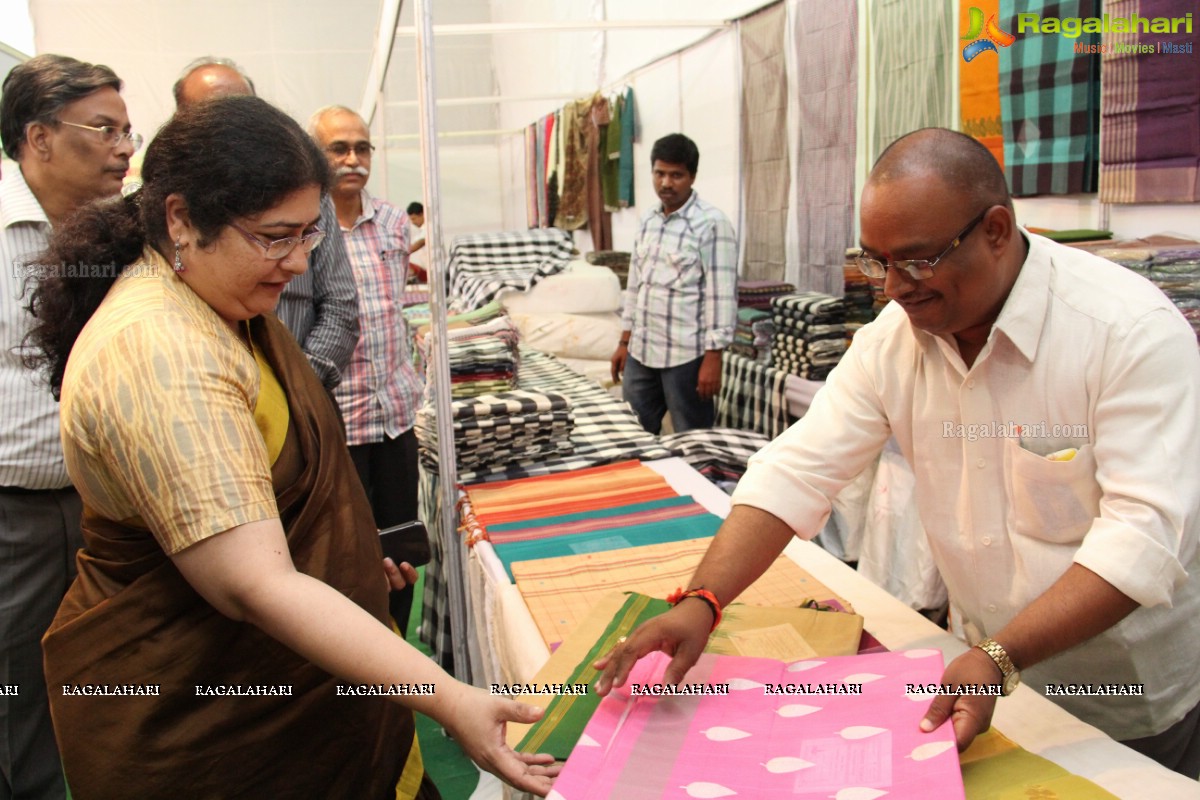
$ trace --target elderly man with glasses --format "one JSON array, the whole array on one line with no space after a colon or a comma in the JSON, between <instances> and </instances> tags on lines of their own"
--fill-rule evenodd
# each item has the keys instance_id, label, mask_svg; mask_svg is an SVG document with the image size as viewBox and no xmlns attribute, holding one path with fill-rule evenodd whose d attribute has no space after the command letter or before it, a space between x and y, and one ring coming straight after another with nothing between
<instances>
[{"instance_id":1,"label":"elderly man with glasses","mask_svg":"<svg viewBox=\"0 0 1200 800\"><path fill-rule=\"evenodd\" d=\"M356 112L343 106L328 106L313 113L308 130L325 152L333 175L331 194L357 286L361 335L342 382L333 393L342 413L351 454L381 530L417 519L417 442L414 427L423 384L411 363L408 330L402 310L409 265L408 219L404 211L366 191L374 150L366 124ZM390 613L404 636L413 599L413 585L390 594ZM429 546L422 529L410 531L405 546L413 567L428 561Z\"/></svg>"},{"instance_id":2,"label":"elderly man with glasses","mask_svg":"<svg viewBox=\"0 0 1200 800\"><path fill-rule=\"evenodd\" d=\"M879 158L862 193L860 267L894 302L861 331L804 418L755 456L733 497L734 507L675 608L636 631L611 656L597 688L601 695L625 680L634 660L657 648L676 654L664 682L677 681L698 656L719 606L730 602L773 561L794 534L809 539L821 529L834 497L894 436L916 475L916 504L970 649L946 666L943 684L992 687L1007 696L1021 681L1115 738L1193 779L1200 771L1200 547L1200 484L1194 474L1200 459L1200 361L1195 334L1175 306L1147 280L1102 258L1052 242L1018 227L1002 170L988 151L970 137L943 129L923 129L897 140ZM934 699L921 727L929 731L950 719L961 749L990 725L996 696L948 695ZM1112 696L1086 696L1078 687L1124 687Z\"/></svg>"},{"instance_id":3,"label":"elderly man with glasses","mask_svg":"<svg viewBox=\"0 0 1200 800\"><path fill-rule=\"evenodd\" d=\"M107 265L33 265L47 243L50 229L82 206L119 193L133 153L141 146L142 136L131 131L119 79L110 68L46 53L15 67L4 80L0 111L0 137L6 157L0 180L0 688L0 797L63 798L65 789L48 708L40 642L75 574L75 553L81 546L79 497L68 479L62 454L58 407L43 377L22 367L21 348L31 322L26 307L33 280L42 270L68 266L104 269Z\"/></svg>"}]
</instances>

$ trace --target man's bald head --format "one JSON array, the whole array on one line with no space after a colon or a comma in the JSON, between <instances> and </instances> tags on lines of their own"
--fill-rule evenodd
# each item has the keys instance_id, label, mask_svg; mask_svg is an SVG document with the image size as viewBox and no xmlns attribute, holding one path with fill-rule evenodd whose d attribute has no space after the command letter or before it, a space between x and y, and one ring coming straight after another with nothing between
<instances>
[{"instance_id":1,"label":"man's bald head","mask_svg":"<svg viewBox=\"0 0 1200 800\"><path fill-rule=\"evenodd\" d=\"M240 95L256 95L253 83L241 68L227 59L218 59L207 57L190 64L173 87L177 108L217 97Z\"/></svg>"},{"instance_id":2,"label":"man's bald head","mask_svg":"<svg viewBox=\"0 0 1200 800\"><path fill-rule=\"evenodd\" d=\"M879 157L868 178L868 184L881 184L904 178L937 178L955 195L971 207L980 208L1002 205L1012 210L1012 203L1003 172L990 151L976 140L964 134L943 128L924 128L905 135L889 145Z\"/></svg>"}]
</instances>

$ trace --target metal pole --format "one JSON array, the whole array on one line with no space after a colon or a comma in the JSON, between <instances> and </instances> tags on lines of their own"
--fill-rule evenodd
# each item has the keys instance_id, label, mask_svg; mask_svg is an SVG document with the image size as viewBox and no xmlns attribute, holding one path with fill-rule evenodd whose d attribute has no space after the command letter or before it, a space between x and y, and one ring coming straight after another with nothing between
<instances>
[{"instance_id":1,"label":"metal pole","mask_svg":"<svg viewBox=\"0 0 1200 800\"><path fill-rule=\"evenodd\" d=\"M454 675L467 683L471 680L467 640L469 630L466 607L465 580L465 544L457 534L457 473L451 413L451 388L447 342L446 266L441 234L440 183L437 151L434 60L431 0L415 0L418 106L424 197L432 321L426 377L433 381L437 431L440 504L440 525L436 533L442 544L444 583L448 593Z\"/></svg>"}]
</instances>

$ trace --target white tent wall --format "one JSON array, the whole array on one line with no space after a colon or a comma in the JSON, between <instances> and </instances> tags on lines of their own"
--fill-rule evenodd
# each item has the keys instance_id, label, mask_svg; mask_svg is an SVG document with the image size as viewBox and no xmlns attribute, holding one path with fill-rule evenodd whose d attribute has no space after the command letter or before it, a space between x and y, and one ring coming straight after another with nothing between
<instances>
[{"instance_id":1,"label":"white tent wall","mask_svg":"<svg viewBox=\"0 0 1200 800\"><path fill-rule=\"evenodd\" d=\"M207 0L203 3L186 0L29 0L37 53L60 53L112 67L126 84L123 93L134 128L149 138L175 110L171 89L182 68L197 56L214 55L235 59L252 76L259 94L303 122L317 107L335 103L357 107L372 54L372 35L379 18L379 0L338 0L335 6L324 0Z\"/></svg>"}]
</instances>

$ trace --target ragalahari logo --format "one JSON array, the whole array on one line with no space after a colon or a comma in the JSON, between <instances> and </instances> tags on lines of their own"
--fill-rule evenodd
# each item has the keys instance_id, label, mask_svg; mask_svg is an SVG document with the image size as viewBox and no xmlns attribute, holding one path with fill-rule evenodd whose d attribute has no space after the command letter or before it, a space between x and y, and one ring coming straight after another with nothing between
<instances>
[{"instance_id":1,"label":"ragalahari logo","mask_svg":"<svg viewBox=\"0 0 1200 800\"><path fill-rule=\"evenodd\" d=\"M1009 47L1015 40L1015 36L1002 30L998 25L994 14L988 18L985 26L983 10L972 6L969 10L969 31L960 39L971 42L965 46L962 54L965 62L970 62L977 56L986 51L998 52L997 45L1001 47Z\"/></svg>"}]
</instances>

